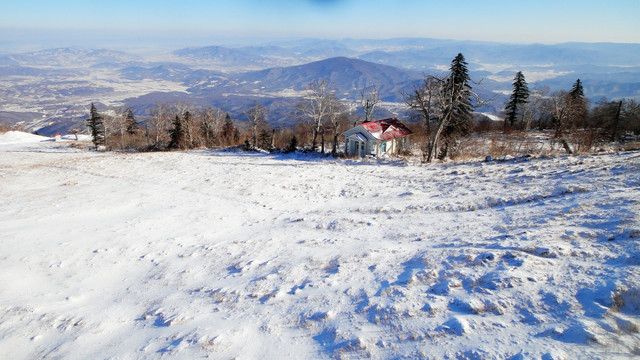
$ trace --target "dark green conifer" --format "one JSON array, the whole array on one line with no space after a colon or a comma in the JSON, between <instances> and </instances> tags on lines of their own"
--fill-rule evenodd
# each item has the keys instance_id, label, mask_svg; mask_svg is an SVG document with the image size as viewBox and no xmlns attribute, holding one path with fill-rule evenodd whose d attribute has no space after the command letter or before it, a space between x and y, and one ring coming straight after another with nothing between
<instances>
[{"instance_id":1,"label":"dark green conifer","mask_svg":"<svg viewBox=\"0 0 640 360\"><path fill-rule=\"evenodd\" d=\"M106 137L104 124L101 116L98 112L94 104L92 102L90 112L90 117L87 121L87 125L91 131L92 141L97 148L100 145L105 145L106 141Z\"/></svg>"},{"instance_id":2,"label":"dark green conifer","mask_svg":"<svg viewBox=\"0 0 640 360\"><path fill-rule=\"evenodd\" d=\"M509 101L506 106L505 131L507 127L507 123L513 127L518 116L521 112L521 108L520 106L527 103L529 96L529 92L528 87L522 72L518 71L515 76L513 83L513 91L510 97Z\"/></svg>"},{"instance_id":3,"label":"dark green conifer","mask_svg":"<svg viewBox=\"0 0 640 360\"><path fill-rule=\"evenodd\" d=\"M173 149L182 148L184 145L184 131L182 126L182 122L179 116L177 114L172 122L172 127L169 132L170 132L170 139L169 148Z\"/></svg>"},{"instance_id":4,"label":"dark green conifer","mask_svg":"<svg viewBox=\"0 0 640 360\"><path fill-rule=\"evenodd\" d=\"M139 126L138 125L134 117L132 110L129 107L126 112L125 124L126 128L126 132L132 135L135 133Z\"/></svg>"}]
</instances>

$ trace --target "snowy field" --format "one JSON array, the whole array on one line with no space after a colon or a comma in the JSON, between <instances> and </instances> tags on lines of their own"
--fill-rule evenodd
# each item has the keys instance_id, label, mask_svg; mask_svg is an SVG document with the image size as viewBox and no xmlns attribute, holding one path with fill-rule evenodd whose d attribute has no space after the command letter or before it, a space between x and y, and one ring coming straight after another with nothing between
<instances>
[{"instance_id":1,"label":"snowy field","mask_svg":"<svg viewBox=\"0 0 640 360\"><path fill-rule=\"evenodd\" d=\"M300 359L331 358L527 359L630 358L640 356L640 152L630 152L483 163L412 165L206 151L159 153L95 153L25 134L10 132L0 136L0 359L175 358Z\"/></svg>"}]
</instances>

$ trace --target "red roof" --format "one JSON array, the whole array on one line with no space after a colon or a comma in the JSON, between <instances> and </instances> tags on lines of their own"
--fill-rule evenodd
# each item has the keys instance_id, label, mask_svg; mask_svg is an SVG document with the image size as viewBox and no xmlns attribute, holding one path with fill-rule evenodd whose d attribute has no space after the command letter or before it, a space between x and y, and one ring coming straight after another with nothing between
<instances>
[{"instance_id":1,"label":"red roof","mask_svg":"<svg viewBox=\"0 0 640 360\"><path fill-rule=\"evenodd\" d=\"M378 140L383 141L399 138L412 134L411 130L410 130L401 122L395 118L390 118L374 121L365 122L360 125Z\"/></svg>"}]
</instances>

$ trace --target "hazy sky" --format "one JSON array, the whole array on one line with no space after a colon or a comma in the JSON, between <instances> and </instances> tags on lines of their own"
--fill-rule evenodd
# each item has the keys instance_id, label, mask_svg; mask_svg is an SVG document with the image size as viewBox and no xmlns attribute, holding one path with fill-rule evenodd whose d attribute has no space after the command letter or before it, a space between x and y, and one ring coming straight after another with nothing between
<instances>
[{"instance_id":1,"label":"hazy sky","mask_svg":"<svg viewBox=\"0 0 640 360\"><path fill-rule=\"evenodd\" d=\"M92 37L98 42L110 42L111 47L120 42L130 44L134 42L165 37L198 44L209 39L230 39L244 37L275 38L280 37L363 38L420 37L526 43L555 43L571 41L596 42L640 42L640 0L575 1L551 0L460 0L456 1L408 0L222 0L215 1L197 0L114 0L110 1L72 0L0 0L0 47L32 42L51 42L50 46L69 46L65 42L81 41Z\"/></svg>"}]
</instances>

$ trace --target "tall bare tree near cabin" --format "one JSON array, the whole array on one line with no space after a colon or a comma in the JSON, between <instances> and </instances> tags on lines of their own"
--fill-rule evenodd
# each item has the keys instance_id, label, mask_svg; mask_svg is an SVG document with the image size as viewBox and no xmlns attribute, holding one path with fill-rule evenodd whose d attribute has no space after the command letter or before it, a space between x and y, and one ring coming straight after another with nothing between
<instances>
[{"instance_id":1,"label":"tall bare tree near cabin","mask_svg":"<svg viewBox=\"0 0 640 360\"><path fill-rule=\"evenodd\" d=\"M444 79L431 75L429 75L424 77L422 84L420 86L414 85L412 90L408 93L406 92L402 92L403 99L406 106L410 109L422 119L427 136L431 135L431 122L433 118L439 116L438 97L440 94L440 88L444 82Z\"/></svg>"},{"instance_id":2,"label":"tall bare tree near cabin","mask_svg":"<svg viewBox=\"0 0 640 360\"><path fill-rule=\"evenodd\" d=\"M334 92L333 87L327 79L311 82L306 89L304 98L295 106L295 116L306 122L308 125L312 134L312 150L316 152L318 143L318 138L323 128L324 122L331 111L331 104Z\"/></svg>"},{"instance_id":3,"label":"tall bare tree near cabin","mask_svg":"<svg viewBox=\"0 0 640 360\"><path fill-rule=\"evenodd\" d=\"M331 128L333 140L331 153L333 157L337 157L338 142L338 138L340 134L340 130L341 126L348 120L348 111L346 106L341 102L332 94L329 98L329 107L328 114L329 124Z\"/></svg>"},{"instance_id":4,"label":"tall bare tree near cabin","mask_svg":"<svg viewBox=\"0 0 640 360\"><path fill-rule=\"evenodd\" d=\"M364 118L363 122L372 121L375 114L377 105L380 103L380 96L378 87L376 85L372 85L363 89L360 94L360 107L364 114Z\"/></svg>"}]
</instances>

